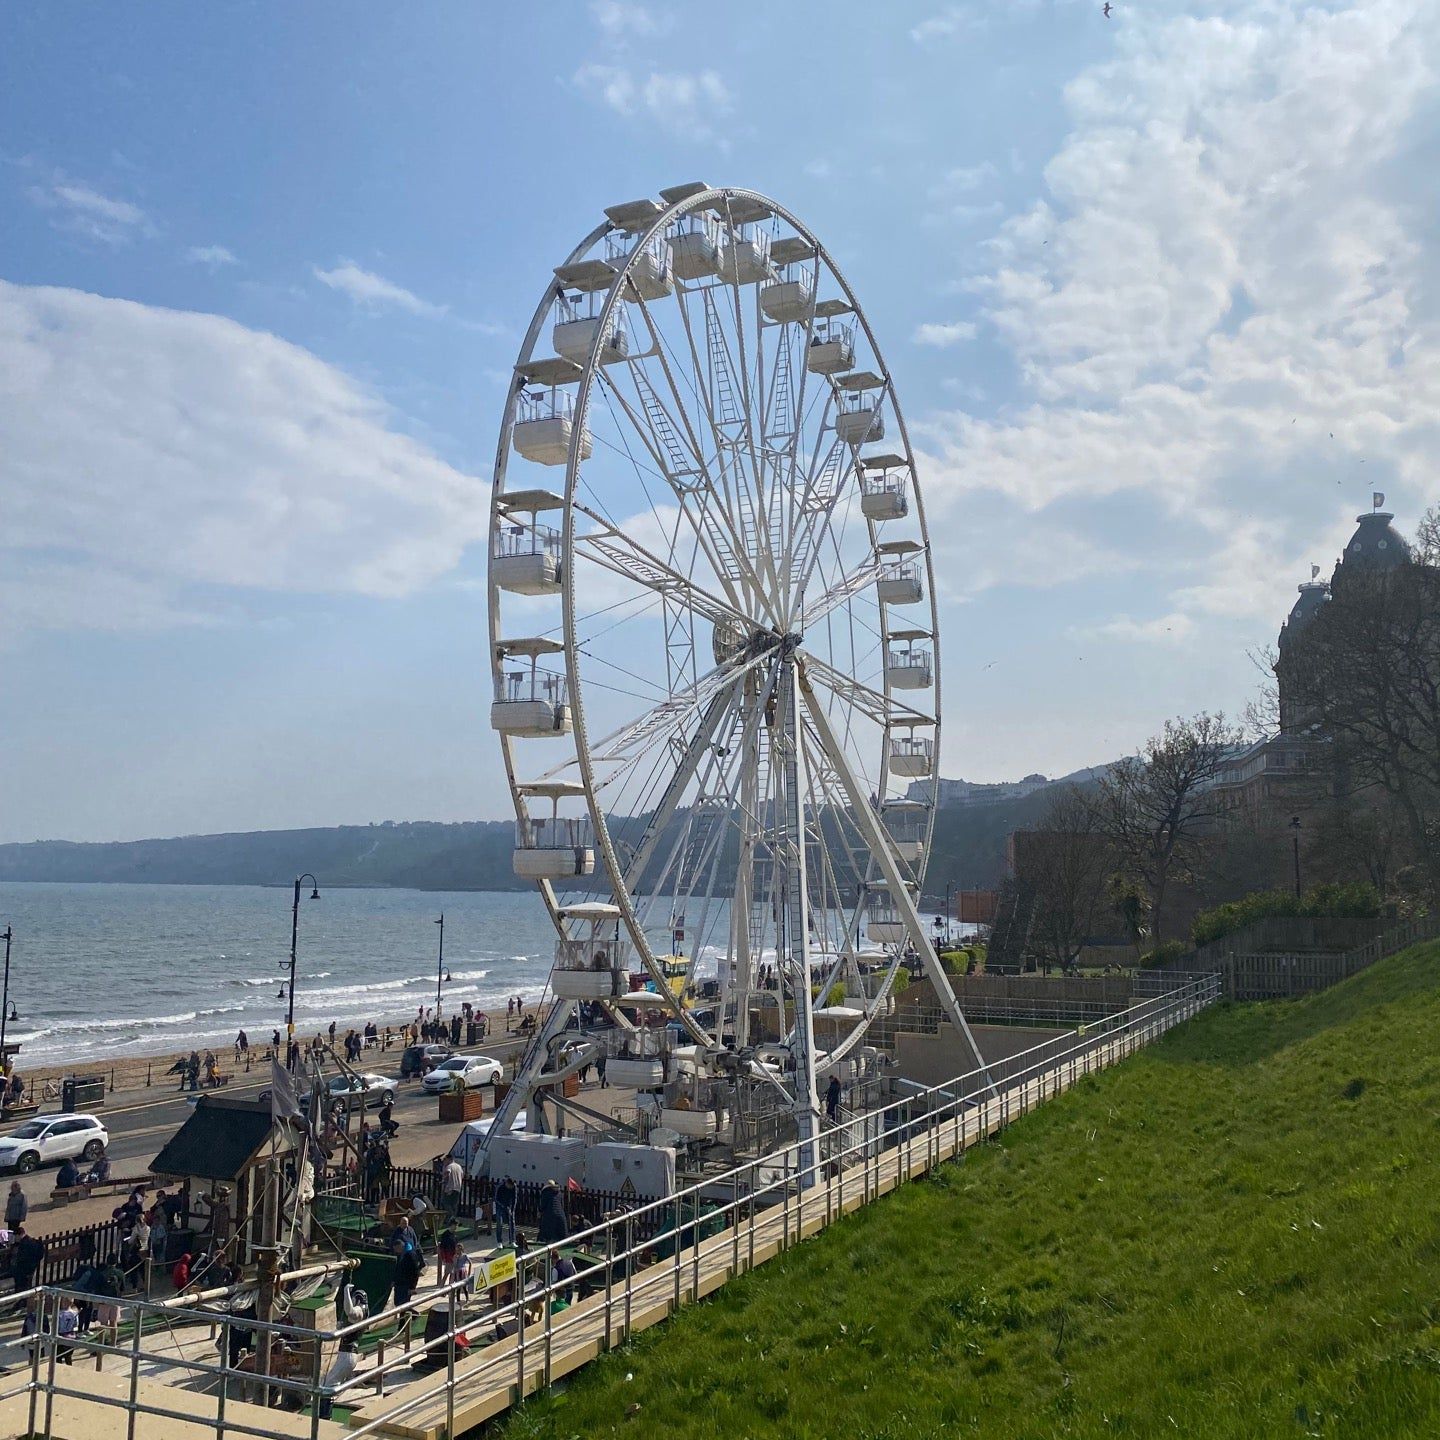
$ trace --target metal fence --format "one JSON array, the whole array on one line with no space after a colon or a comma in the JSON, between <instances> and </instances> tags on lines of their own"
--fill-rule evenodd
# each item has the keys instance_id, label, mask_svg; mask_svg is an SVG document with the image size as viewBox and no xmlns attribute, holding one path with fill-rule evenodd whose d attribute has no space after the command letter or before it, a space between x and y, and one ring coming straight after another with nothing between
<instances>
[{"instance_id":1,"label":"metal fence","mask_svg":"<svg viewBox=\"0 0 1440 1440\"><path fill-rule=\"evenodd\" d=\"M1220 963L1227 998L1245 1001L1292 997L1326 988L1409 946L1440 936L1440 918L1427 916L1403 922L1353 949L1343 952L1247 952L1225 954Z\"/></svg>"},{"instance_id":2,"label":"metal fence","mask_svg":"<svg viewBox=\"0 0 1440 1440\"><path fill-rule=\"evenodd\" d=\"M420 1302L444 1319L444 1330L411 1346L411 1306L393 1306L354 1324L317 1329L236 1317L171 1302L123 1301L127 1339L112 1329L72 1342L76 1356L119 1356L127 1362L128 1386L87 1388L58 1372L57 1316L66 1293L52 1286L5 1299L0 1306L33 1304L38 1334L25 1372L0 1391L0 1402L27 1395L31 1432L47 1433L54 1403L71 1399L114 1408L124 1416L126 1440L148 1433L139 1416L168 1416L221 1436L272 1436L267 1410L236 1402L259 1386L263 1403L275 1392L309 1406L309 1434L321 1436L320 1400L358 1407L347 1422L352 1436L404 1433L452 1437L606 1349L869 1201L975 1145L1084 1077L1152 1042L1222 997L1219 975L1181 978L1174 989L1013 1057L1002 1067L971 1071L732 1168L682 1192L605 1216L564 1242L593 1256L600 1274L586 1299L557 1311L577 1283L552 1272L553 1247L537 1248L520 1258L510 1295L492 1290L493 1306L479 1316L464 1313L464 1282L451 1282ZM324 1347L380 1327L406 1334L355 1379L327 1389L321 1376ZM238 1325L260 1336L260 1354L273 1355L282 1341L302 1360L286 1374L249 1375L228 1362L231 1330ZM176 1322L213 1327L219 1346L200 1357L140 1346L147 1325ZM415 1362L417 1349L427 1356L434 1373L381 1396L384 1383ZM462 1334L483 1332L496 1338L477 1354L466 1355ZM163 1371L172 1382L157 1400L152 1378L141 1393L141 1369L149 1378ZM197 1411L194 1386L214 1387ZM432 1183L432 1171L407 1172Z\"/></svg>"}]
</instances>

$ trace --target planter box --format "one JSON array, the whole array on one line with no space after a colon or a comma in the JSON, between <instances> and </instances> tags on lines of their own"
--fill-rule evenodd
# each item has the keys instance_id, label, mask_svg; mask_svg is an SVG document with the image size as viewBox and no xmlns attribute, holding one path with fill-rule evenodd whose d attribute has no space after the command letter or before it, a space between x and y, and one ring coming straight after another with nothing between
<instances>
[{"instance_id":1,"label":"planter box","mask_svg":"<svg viewBox=\"0 0 1440 1440\"><path fill-rule=\"evenodd\" d=\"M439 1120L443 1123L464 1123L481 1118L484 1113L484 1100L480 1090L471 1088L460 1092L450 1092L441 1094L439 1098Z\"/></svg>"}]
</instances>

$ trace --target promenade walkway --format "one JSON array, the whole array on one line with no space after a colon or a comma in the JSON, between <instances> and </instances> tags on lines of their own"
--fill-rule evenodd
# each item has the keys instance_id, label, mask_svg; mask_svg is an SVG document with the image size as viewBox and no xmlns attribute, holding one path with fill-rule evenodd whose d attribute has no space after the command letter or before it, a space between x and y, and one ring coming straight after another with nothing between
<instances>
[{"instance_id":1,"label":"promenade walkway","mask_svg":"<svg viewBox=\"0 0 1440 1440\"><path fill-rule=\"evenodd\" d=\"M1176 977L1176 990L1044 1044L1015 1061L991 1089L978 1072L867 1115L850 1117L815 1140L746 1164L699 1189L645 1205L570 1239L602 1263L604 1288L556 1314L548 1301L566 1282L529 1284L524 1302L478 1318L456 1306L457 1325L481 1351L466 1358L444 1339L431 1352L437 1368L417 1380L408 1348L365 1368L338 1402L349 1431L307 1415L275 1423L274 1413L241 1401L232 1371L223 1402L213 1394L221 1373L199 1356L109 1350L98 1374L92 1362L11 1375L8 1389L0 1385L0 1434L21 1433L9 1425L36 1404L65 1417L56 1436L173 1436L175 1440L247 1435L368 1435L419 1440L453 1440L614 1347L849 1214L979 1144L1088 1076L1118 1063L1220 997L1219 977ZM136 1416L114 1408L118 1385L135 1385ZM422 1310L450 1303L442 1290L420 1299ZM211 1392L180 1387L204 1378L208 1372ZM498 1319L513 1333L492 1341ZM393 1323L393 1310L368 1324Z\"/></svg>"},{"instance_id":2,"label":"promenade walkway","mask_svg":"<svg viewBox=\"0 0 1440 1440\"><path fill-rule=\"evenodd\" d=\"M816 1167L835 1171L808 1188L784 1186L780 1203L762 1208L740 1199L733 1207L733 1222L720 1233L702 1239L696 1226L692 1243L677 1245L671 1258L655 1264L553 1316L546 1305L543 1319L454 1366L452 1384L448 1370L358 1406L350 1423L358 1433L419 1440L440 1440L461 1435L646 1329L838 1220L997 1134L1015 1120L1060 1095L1084 1077L1116 1064L1218 999L1218 985L1207 986L1170 1005L1153 1001L1136 1023L1093 1039L1077 1031L1073 1043L1053 1062L983 1098L905 1125L893 1149L862 1141L848 1164Z\"/></svg>"}]
</instances>

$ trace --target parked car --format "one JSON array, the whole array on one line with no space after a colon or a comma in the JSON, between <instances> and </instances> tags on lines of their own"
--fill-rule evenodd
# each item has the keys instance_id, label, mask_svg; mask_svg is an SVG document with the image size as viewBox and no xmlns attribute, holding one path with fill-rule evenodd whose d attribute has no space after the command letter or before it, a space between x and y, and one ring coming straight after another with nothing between
<instances>
[{"instance_id":1,"label":"parked car","mask_svg":"<svg viewBox=\"0 0 1440 1440\"><path fill-rule=\"evenodd\" d=\"M421 1078L455 1053L452 1046L435 1043L409 1045L402 1054L400 1066L400 1078Z\"/></svg>"},{"instance_id":2,"label":"parked car","mask_svg":"<svg viewBox=\"0 0 1440 1440\"><path fill-rule=\"evenodd\" d=\"M453 1088L457 1081L467 1089L490 1084L503 1076L503 1064L491 1057L454 1055L423 1076L423 1086L428 1091L437 1093Z\"/></svg>"},{"instance_id":3,"label":"parked car","mask_svg":"<svg viewBox=\"0 0 1440 1440\"><path fill-rule=\"evenodd\" d=\"M16 1170L27 1174L43 1164L58 1163L67 1158L81 1157L92 1161L98 1159L109 1145L109 1134L102 1122L92 1114L70 1114L33 1119L23 1123L8 1135L0 1138L0 1170Z\"/></svg>"},{"instance_id":4,"label":"parked car","mask_svg":"<svg viewBox=\"0 0 1440 1440\"><path fill-rule=\"evenodd\" d=\"M342 1074L331 1077L326 1084L323 1098L330 1107L350 1105L351 1106L378 1107L394 1101L396 1091L394 1079L378 1074L361 1074L353 1077ZM301 1103L308 1106L310 1097L308 1086L300 1095Z\"/></svg>"}]
</instances>

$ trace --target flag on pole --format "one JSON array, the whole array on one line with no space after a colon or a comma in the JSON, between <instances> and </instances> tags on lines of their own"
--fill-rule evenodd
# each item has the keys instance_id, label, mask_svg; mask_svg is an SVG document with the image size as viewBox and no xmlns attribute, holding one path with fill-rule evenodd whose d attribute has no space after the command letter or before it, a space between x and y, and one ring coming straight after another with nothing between
<instances>
[{"instance_id":1,"label":"flag on pole","mask_svg":"<svg viewBox=\"0 0 1440 1440\"><path fill-rule=\"evenodd\" d=\"M1312 581L1318 577L1321 567L1317 564L1311 564L1311 579Z\"/></svg>"},{"instance_id":2,"label":"flag on pole","mask_svg":"<svg viewBox=\"0 0 1440 1440\"><path fill-rule=\"evenodd\" d=\"M1384 504L1385 500L1385 493L1376 491L1372 493L1372 500L1373 508L1378 511Z\"/></svg>"},{"instance_id":3,"label":"flag on pole","mask_svg":"<svg viewBox=\"0 0 1440 1440\"><path fill-rule=\"evenodd\" d=\"M270 1093L272 1121L290 1121L300 1119L302 1114L292 1077L276 1058L272 1057L272 1071Z\"/></svg>"}]
</instances>

